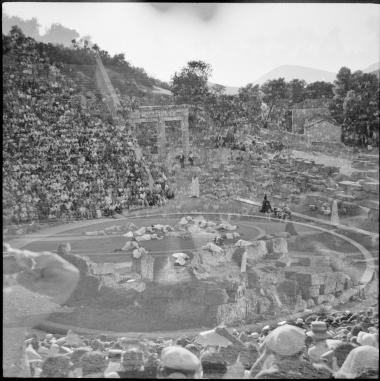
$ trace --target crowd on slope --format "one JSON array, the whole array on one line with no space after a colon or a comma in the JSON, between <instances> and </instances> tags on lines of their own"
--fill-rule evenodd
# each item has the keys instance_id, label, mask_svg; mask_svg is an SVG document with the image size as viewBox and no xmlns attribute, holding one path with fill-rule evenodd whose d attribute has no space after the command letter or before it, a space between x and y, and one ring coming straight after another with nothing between
<instances>
[{"instance_id":1,"label":"crowd on slope","mask_svg":"<svg viewBox=\"0 0 380 381\"><path fill-rule=\"evenodd\" d=\"M79 84L71 78L63 75L58 63L51 63L43 50L43 44L37 44L35 40L16 33L12 33L8 36L3 36L3 43L7 51L3 56L6 60L3 72L3 216L4 224L24 223L36 220L44 221L50 219L94 217L118 212L133 205L159 205L165 202L166 194L169 190L167 179L163 171L152 164L154 184L149 184L148 177L143 165L136 157L133 147L135 141L124 132L124 128L113 125L106 117L102 118L104 105L96 101L86 105L81 102Z\"/></svg>"},{"instance_id":2,"label":"crowd on slope","mask_svg":"<svg viewBox=\"0 0 380 381\"><path fill-rule=\"evenodd\" d=\"M379 357L378 340L378 313L372 308L355 313L349 311L332 313L322 312L318 314L309 313L302 318L279 322L276 326L266 326L255 332L247 328L235 329L231 332L224 327L218 327L204 335L174 339L166 339L162 337L153 340L120 338L102 335L96 337L82 336L70 331L64 336L49 334L45 336L30 335L25 341L25 352L31 375L35 377L158 378L220 378L224 379L241 378L251 379L293 378L377 378Z\"/></svg>"}]
</instances>

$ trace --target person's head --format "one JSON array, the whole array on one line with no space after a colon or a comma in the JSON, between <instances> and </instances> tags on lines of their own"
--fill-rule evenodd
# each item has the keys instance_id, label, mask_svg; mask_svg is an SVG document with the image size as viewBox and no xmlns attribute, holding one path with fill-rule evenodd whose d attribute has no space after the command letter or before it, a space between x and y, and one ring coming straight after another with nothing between
<instances>
[{"instance_id":1,"label":"person's head","mask_svg":"<svg viewBox=\"0 0 380 381\"><path fill-rule=\"evenodd\" d=\"M354 326L351 329L351 335L353 336L357 336L360 331L363 331L363 329L362 325L358 324Z\"/></svg>"},{"instance_id":2,"label":"person's head","mask_svg":"<svg viewBox=\"0 0 380 381\"><path fill-rule=\"evenodd\" d=\"M105 354L102 353L98 351L94 351L96 352L88 352L81 356L80 360L80 364L84 376L90 374L95 373L104 372L107 367L108 363L108 361Z\"/></svg>"},{"instance_id":3,"label":"person's head","mask_svg":"<svg viewBox=\"0 0 380 381\"><path fill-rule=\"evenodd\" d=\"M143 350L141 348L133 347L129 347L123 354L121 360L121 369L124 371L128 372L128 371L132 372L141 370L144 366L144 363L145 359Z\"/></svg>"},{"instance_id":4,"label":"person's head","mask_svg":"<svg viewBox=\"0 0 380 381\"><path fill-rule=\"evenodd\" d=\"M331 338L331 334L327 331L327 326L326 322L322 321L313 321L311 324L311 331L307 331L307 336L311 337L315 343L316 342L323 341Z\"/></svg>"},{"instance_id":5,"label":"person's head","mask_svg":"<svg viewBox=\"0 0 380 381\"><path fill-rule=\"evenodd\" d=\"M357 336L357 340L358 344L363 345L370 345L376 347L377 349L379 345L378 340L378 333L369 333L361 331L362 332L359 332Z\"/></svg>"},{"instance_id":6,"label":"person's head","mask_svg":"<svg viewBox=\"0 0 380 381\"><path fill-rule=\"evenodd\" d=\"M355 347L353 344L349 343L341 343L334 348L327 352L322 355L321 358L333 371L337 371L343 364L348 355Z\"/></svg>"},{"instance_id":7,"label":"person's head","mask_svg":"<svg viewBox=\"0 0 380 381\"><path fill-rule=\"evenodd\" d=\"M366 345L357 347L350 351L339 370L334 374L335 378L356 378L360 377L364 373L370 371L374 371L378 372L379 368L379 352L378 348L371 346Z\"/></svg>"},{"instance_id":8,"label":"person's head","mask_svg":"<svg viewBox=\"0 0 380 381\"><path fill-rule=\"evenodd\" d=\"M40 376L44 378L50 377L53 378L68 378L69 374L72 364L69 358L65 356L54 356L50 357L47 357L44 361L41 367L42 371Z\"/></svg>"},{"instance_id":9,"label":"person's head","mask_svg":"<svg viewBox=\"0 0 380 381\"><path fill-rule=\"evenodd\" d=\"M72 369L79 368L81 367L81 363L80 361L83 355L91 351L88 347L81 347L83 348L78 348L74 350L70 357L72 364Z\"/></svg>"},{"instance_id":10,"label":"person's head","mask_svg":"<svg viewBox=\"0 0 380 381\"><path fill-rule=\"evenodd\" d=\"M226 362L221 354L213 350L205 350L207 351L203 352L200 358L202 366L204 376L208 377L208 374L214 374L223 375L227 370L227 362Z\"/></svg>"},{"instance_id":11,"label":"person's head","mask_svg":"<svg viewBox=\"0 0 380 381\"><path fill-rule=\"evenodd\" d=\"M306 336L304 330L294 326L287 324L285 324L279 327L278 327L268 334L264 341L265 347L279 357L297 356L302 354L305 347L305 342Z\"/></svg>"},{"instance_id":12,"label":"person's head","mask_svg":"<svg viewBox=\"0 0 380 381\"><path fill-rule=\"evenodd\" d=\"M202 368L200 360L192 353L188 350L179 346L170 346L163 349L161 353L161 357L157 372L157 378L195 378L200 379L202 376Z\"/></svg>"}]
</instances>

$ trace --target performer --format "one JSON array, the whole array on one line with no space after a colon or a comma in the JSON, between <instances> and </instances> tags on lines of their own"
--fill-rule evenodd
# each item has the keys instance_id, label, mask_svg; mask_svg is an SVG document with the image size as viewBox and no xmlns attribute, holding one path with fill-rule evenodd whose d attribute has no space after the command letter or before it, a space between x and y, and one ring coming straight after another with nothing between
<instances>
[{"instance_id":1,"label":"performer","mask_svg":"<svg viewBox=\"0 0 380 381\"><path fill-rule=\"evenodd\" d=\"M182 152L179 156L179 160L181 165L181 168L184 168L185 158L185 157L183 153Z\"/></svg>"},{"instance_id":2,"label":"performer","mask_svg":"<svg viewBox=\"0 0 380 381\"><path fill-rule=\"evenodd\" d=\"M196 174L193 174L191 188L191 197L194 197L199 198L199 182L198 178Z\"/></svg>"},{"instance_id":3,"label":"performer","mask_svg":"<svg viewBox=\"0 0 380 381\"><path fill-rule=\"evenodd\" d=\"M194 157L192 153L193 152L190 152L188 158L188 160L191 166L195 165L194 164Z\"/></svg>"},{"instance_id":4,"label":"performer","mask_svg":"<svg viewBox=\"0 0 380 381\"><path fill-rule=\"evenodd\" d=\"M267 201L267 196L265 193L261 209L260 210L261 213L266 213L268 218L269 216L270 218L270 213L274 211L273 210L269 201L268 199Z\"/></svg>"}]
</instances>

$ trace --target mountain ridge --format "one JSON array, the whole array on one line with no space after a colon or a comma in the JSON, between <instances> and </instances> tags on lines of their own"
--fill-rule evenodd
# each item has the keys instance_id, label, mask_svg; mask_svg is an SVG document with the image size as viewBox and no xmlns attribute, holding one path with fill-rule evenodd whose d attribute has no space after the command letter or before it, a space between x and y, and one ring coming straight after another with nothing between
<instances>
[{"instance_id":1,"label":"mountain ridge","mask_svg":"<svg viewBox=\"0 0 380 381\"><path fill-rule=\"evenodd\" d=\"M281 65L261 76L257 80L252 83L255 85L262 85L266 81L280 78L284 78L287 82L293 79L302 79L309 83L320 81L330 82L333 83L336 78L337 73L327 71L300 65ZM380 63L376 62L361 70L365 73L371 73L379 76L380 70ZM239 87L221 85L226 87L225 94L230 95L237 95ZM209 89L219 84L208 82Z\"/></svg>"},{"instance_id":2,"label":"mountain ridge","mask_svg":"<svg viewBox=\"0 0 380 381\"><path fill-rule=\"evenodd\" d=\"M319 81L334 82L336 75L336 73L310 67L297 65L281 65L266 73L257 79L253 84L261 84L268 80L272 79L283 78L287 81L291 81L293 79L300 79L304 80L308 83Z\"/></svg>"}]
</instances>

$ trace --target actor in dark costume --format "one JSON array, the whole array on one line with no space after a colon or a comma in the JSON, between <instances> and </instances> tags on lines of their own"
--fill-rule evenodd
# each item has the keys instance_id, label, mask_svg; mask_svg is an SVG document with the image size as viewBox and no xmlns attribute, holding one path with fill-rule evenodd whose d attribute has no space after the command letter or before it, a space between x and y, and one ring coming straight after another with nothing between
<instances>
[{"instance_id":1,"label":"actor in dark costume","mask_svg":"<svg viewBox=\"0 0 380 381\"><path fill-rule=\"evenodd\" d=\"M184 168L185 164L185 157L182 153L179 155L179 159L181 167L182 168Z\"/></svg>"},{"instance_id":2,"label":"actor in dark costume","mask_svg":"<svg viewBox=\"0 0 380 381\"><path fill-rule=\"evenodd\" d=\"M273 210L269 201L268 199L267 201L267 195L265 194L261 209L260 210L261 213L269 213L273 211Z\"/></svg>"}]
</instances>

